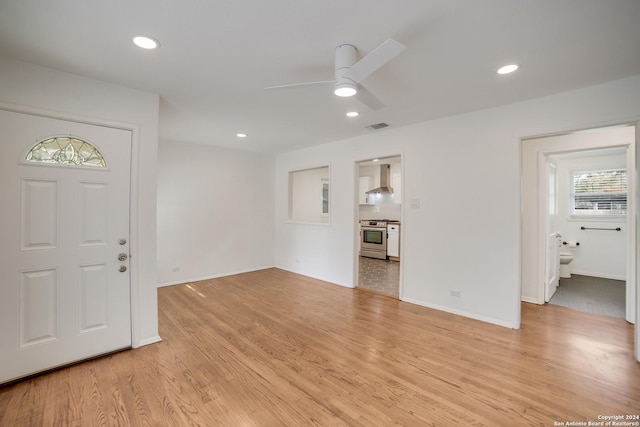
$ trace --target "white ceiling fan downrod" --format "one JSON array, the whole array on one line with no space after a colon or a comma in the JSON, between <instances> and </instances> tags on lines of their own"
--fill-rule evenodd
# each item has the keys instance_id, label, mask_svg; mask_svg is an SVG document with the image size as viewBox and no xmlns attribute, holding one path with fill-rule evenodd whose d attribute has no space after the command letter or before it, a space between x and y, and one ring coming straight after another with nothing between
<instances>
[{"instance_id":1,"label":"white ceiling fan downrod","mask_svg":"<svg viewBox=\"0 0 640 427\"><path fill-rule=\"evenodd\" d=\"M336 80L334 93L338 96L343 97L349 97L357 94L356 81L344 76L356 62L356 50L355 46L348 44L342 44L335 48L335 80Z\"/></svg>"}]
</instances>

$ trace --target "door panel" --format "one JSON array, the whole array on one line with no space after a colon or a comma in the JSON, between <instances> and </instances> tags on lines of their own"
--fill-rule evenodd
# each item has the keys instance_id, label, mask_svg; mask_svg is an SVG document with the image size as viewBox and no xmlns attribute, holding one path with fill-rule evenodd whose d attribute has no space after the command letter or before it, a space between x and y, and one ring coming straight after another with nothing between
<instances>
[{"instance_id":1,"label":"door panel","mask_svg":"<svg viewBox=\"0 0 640 427\"><path fill-rule=\"evenodd\" d=\"M547 263L547 274L545 294L545 302L549 302L555 293L559 284L559 238L557 232L548 234Z\"/></svg>"},{"instance_id":2,"label":"door panel","mask_svg":"<svg viewBox=\"0 0 640 427\"><path fill-rule=\"evenodd\" d=\"M546 239L547 243L546 258L546 271L545 302L549 302L555 293L559 283L559 254L560 236L556 230L556 226L558 211L557 202L557 170L555 165L547 160L547 188L548 192L547 205L547 224Z\"/></svg>"},{"instance_id":3,"label":"door panel","mask_svg":"<svg viewBox=\"0 0 640 427\"><path fill-rule=\"evenodd\" d=\"M58 289L57 270L52 268L46 270L22 272L20 276L20 299L19 314L20 348L26 347L51 341L57 338L57 331L58 317L56 299Z\"/></svg>"},{"instance_id":4,"label":"door panel","mask_svg":"<svg viewBox=\"0 0 640 427\"><path fill-rule=\"evenodd\" d=\"M80 184L80 208L79 212L80 220L80 237L79 246L86 246L107 245L107 228L108 220L107 215L108 186L104 183L90 183L84 182Z\"/></svg>"},{"instance_id":5,"label":"door panel","mask_svg":"<svg viewBox=\"0 0 640 427\"><path fill-rule=\"evenodd\" d=\"M35 250L52 249L56 247L57 243L57 182L40 180L22 179L21 192L21 212L20 219L21 241L21 250Z\"/></svg>"},{"instance_id":6,"label":"door panel","mask_svg":"<svg viewBox=\"0 0 640 427\"><path fill-rule=\"evenodd\" d=\"M107 315L108 311L107 299L108 293L108 277L107 273L108 265L102 263L102 265L80 266L80 282L79 309L80 315L79 332L84 333L108 327Z\"/></svg>"},{"instance_id":7,"label":"door panel","mask_svg":"<svg viewBox=\"0 0 640 427\"><path fill-rule=\"evenodd\" d=\"M130 291L129 263L118 261L118 253L130 254L128 244L118 245L119 238L129 240L131 131L123 130L0 110L0 143L4 147L0 162L0 249L0 348L0 383L65 364L131 346ZM78 137L97 147L106 160L106 167L29 163L24 161L30 148L43 139L61 135ZM62 155L71 156L74 149L69 148ZM120 265L128 269L124 272L119 271Z\"/></svg>"}]
</instances>

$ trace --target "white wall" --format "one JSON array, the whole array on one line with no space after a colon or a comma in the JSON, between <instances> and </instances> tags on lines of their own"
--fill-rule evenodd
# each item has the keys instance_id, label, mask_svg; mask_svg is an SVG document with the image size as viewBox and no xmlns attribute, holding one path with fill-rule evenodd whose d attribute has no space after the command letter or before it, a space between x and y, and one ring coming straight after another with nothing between
<instances>
[{"instance_id":1,"label":"white wall","mask_svg":"<svg viewBox=\"0 0 640 427\"><path fill-rule=\"evenodd\" d=\"M158 341L157 305L156 238L155 226L156 218L156 180L159 97L155 94L135 90L0 57L0 102L5 107L46 114L56 117L110 125L123 125L122 127L133 129L131 246L133 256L131 260L133 347Z\"/></svg>"},{"instance_id":2,"label":"white wall","mask_svg":"<svg viewBox=\"0 0 640 427\"><path fill-rule=\"evenodd\" d=\"M570 175L571 171L626 168L627 163L625 154L609 155L568 159L560 158L556 159L558 184L558 200L559 204L557 229L563 237L563 241L576 241L581 244L572 250L566 246L562 249L574 253L574 259L570 265L572 273L621 280L626 280L627 236L626 218L614 220L590 219L574 219L570 217L570 194L571 184ZM582 226L589 228L613 228L620 227L622 231L580 230Z\"/></svg>"},{"instance_id":3,"label":"white wall","mask_svg":"<svg viewBox=\"0 0 640 427\"><path fill-rule=\"evenodd\" d=\"M356 264L358 176L355 161L401 153L404 166L403 196L405 203L402 232L402 299L411 302L515 328L520 325L520 245L521 239L520 138L593 127L608 123L640 119L640 75L632 78L535 100L427 122L395 129L389 128L369 135L279 155L275 161L276 243L275 263L282 268L350 287L354 286L354 268ZM287 177L289 171L306 167L309 160L332 165L331 226L325 227L296 225L287 223ZM460 291L460 297L451 296L450 291Z\"/></svg>"},{"instance_id":4,"label":"white wall","mask_svg":"<svg viewBox=\"0 0 640 427\"><path fill-rule=\"evenodd\" d=\"M273 265L274 219L273 210L273 156L235 151L200 145L162 141L159 148L158 165L158 276L160 285L165 285L199 280L269 267Z\"/></svg>"}]
</instances>

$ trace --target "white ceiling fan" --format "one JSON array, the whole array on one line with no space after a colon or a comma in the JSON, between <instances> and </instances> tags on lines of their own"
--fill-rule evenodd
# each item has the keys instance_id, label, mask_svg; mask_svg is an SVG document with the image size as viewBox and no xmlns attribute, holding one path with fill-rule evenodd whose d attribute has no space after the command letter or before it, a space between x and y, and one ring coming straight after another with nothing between
<instances>
[{"instance_id":1,"label":"white ceiling fan","mask_svg":"<svg viewBox=\"0 0 640 427\"><path fill-rule=\"evenodd\" d=\"M278 89L299 86L334 83L335 87L334 92L337 96L346 97L357 95L357 99L372 109L377 111L385 105L363 86L361 82L407 48L396 40L389 38L360 60L356 62L356 47L350 44L339 45L335 50L335 80L330 80L298 83L266 87L266 90Z\"/></svg>"}]
</instances>

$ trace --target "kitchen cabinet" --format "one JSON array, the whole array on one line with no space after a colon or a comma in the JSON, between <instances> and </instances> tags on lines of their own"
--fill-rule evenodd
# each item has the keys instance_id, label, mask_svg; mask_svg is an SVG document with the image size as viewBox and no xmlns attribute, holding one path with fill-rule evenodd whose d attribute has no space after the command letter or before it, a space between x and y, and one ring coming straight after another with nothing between
<instances>
[{"instance_id":1,"label":"kitchen cabinet","mask_svg":"<svg viewBox=\"0 0 640 427\"><path fill-rule=\"evenodd\" d=\"M387 224L387 255L391 261L392 260L399 261L400 243L400 224Z\"/></svg>"},{"instance_id":2,"label":"kitchen cabinet","mask_svg":"<svg viewBox=\"0 0 640 427\"><path fill-rule=\"evenodd\" d=\"M394 173L391 178L391 184L394 191L393 196L393 203L396 204L401 204L402 202L402 189L401 174L399 173Z\"/></svg>"},{"instance_id":3,"label":"kitchen cabinet","mask_svg":"<svg viewBox=\"0 0 640 427\"><path fill-rule=\"evenodd\" d=\"M359 176L359 204L368 204L368 198L366 192L374 188L374 176Z\"/></svg>"}]
</instances>

